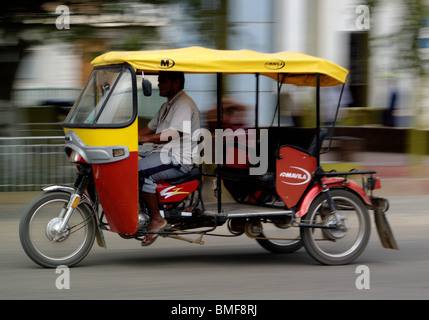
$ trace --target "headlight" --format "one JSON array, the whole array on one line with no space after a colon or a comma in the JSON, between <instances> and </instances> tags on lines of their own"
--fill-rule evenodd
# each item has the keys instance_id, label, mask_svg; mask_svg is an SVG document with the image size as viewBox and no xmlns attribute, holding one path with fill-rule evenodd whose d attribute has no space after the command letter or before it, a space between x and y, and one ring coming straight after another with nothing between
<instances>
[{"instance_id":1,"label":"headlight","mask_svg":"<svg viewBox=\"0 0 429 320\"><path fill-rule=\"evenodd\" d=\"M69 160L71 163L75 163L80 162L82 161L82 157L79 154L79 153L74 150L73 149L70 155Z\"/></svg>"}]
</instances>

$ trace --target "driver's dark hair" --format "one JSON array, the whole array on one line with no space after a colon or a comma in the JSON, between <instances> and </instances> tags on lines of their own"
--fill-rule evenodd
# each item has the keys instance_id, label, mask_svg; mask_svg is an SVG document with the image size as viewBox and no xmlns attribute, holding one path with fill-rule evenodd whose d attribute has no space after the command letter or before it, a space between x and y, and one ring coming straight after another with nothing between
<instances>
[{"instance_id":1,"label":"driver's dark hair","mask_svg":"<svg viewBox=\"0 0 429 320\"><path fill-rule=\"evenodd\" d=\"M179 80L179 87L181 90L184 89L185 80L183 72L175 71L165 71L165 72L169 78L172 82L176 80Z\"/></svg>"}]
</instances>

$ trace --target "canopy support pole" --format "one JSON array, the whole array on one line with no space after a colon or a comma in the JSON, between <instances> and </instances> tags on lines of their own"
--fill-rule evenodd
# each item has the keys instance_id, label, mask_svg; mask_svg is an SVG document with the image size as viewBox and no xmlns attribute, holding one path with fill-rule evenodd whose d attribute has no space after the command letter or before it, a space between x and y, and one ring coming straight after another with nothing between
<instances>
[{"instance_id":1,"label":"canopy support pole","mask_svg":"<svg viewBox=\"0 0 429 320\"><path fill-rule=\"evenodd\" d=\"M342 86L340 94L338 103L337 105L335 117L333 122L332 125L331 133L329 139L329 143L326 149L323 153L326 153L330 151L332 141L334 133L335 127L337 120L338 115L344 90L346 82L344 82Z\"/></svg>"},{"instance_id":2,"label":"canopy support pole","mask_svg":"<svg viewBox=\"0 0 429 320\"><path fill-rule=\"evenodd\" d=\"M258 129L258 122L259 104L259 73L257 73L255 74L256 78L256 95L255 100L256 98L255 107L255 120L254 124L256 129Z\"/></svg>"},{"instance_id":3,"label":"canopy support pole","mask_svg":"<svg viewBox=\"0 0 429 320\"><path fill-rule=\"evenodd\" d=\"M316 146L317 154L316 152L317 158L317 167L321 166L320 165L320 151L321 147L320 134L320 73L317 73L316 76L317 85L316 88Z\"/></svg>"},{"instance_id":4,"label":"canopy support pole","mask_svg":"<svg viewBox=\"0 0 429 320\"><path fill-rule=\"evenodd\" d=\"M277 132L276 136L277 142L277 150L279 150L280 146L280 107L281 109L280 102L281 104L280 96L281 88L280 79L280 75L281 74L277 73ZM278 154L280 154L279 151Z\"/></svg>"},{"instance_id":5,"label":"canopy support pole","mask_svg":"<svg viewBox=\"0 0 429 320\"><path fill-rule=\"evenodd\" d=\"M281 109L280 102L281 104L280 96L281 88L280 79L280 75L281 74L277 73L277 106L277 120L278 128L280 128L280 122L281 124L280 117L280 107Z\"/></svg>"},{"instance_id":6,"label":"canopy support pole","mask_svg":"<svg viewBox=\"0 0 429 320\"><path fill-rule=\"evenodd\" d=\"M223 125L222 94L223 96L222 87L222 73L217 73L217 129L223 129ZM221 178L221 161L223 164L223 155L221 159L217 160L222 160L217 162L217 179L216 183L217 199L218 214L221 214L222 210L222 201ZM215 144L219 144L219 142L215 140ZM222 140L224 135L221 135ZM222 144L221 143L223 149L223 142Z\"/></svg>"}]
</instances>

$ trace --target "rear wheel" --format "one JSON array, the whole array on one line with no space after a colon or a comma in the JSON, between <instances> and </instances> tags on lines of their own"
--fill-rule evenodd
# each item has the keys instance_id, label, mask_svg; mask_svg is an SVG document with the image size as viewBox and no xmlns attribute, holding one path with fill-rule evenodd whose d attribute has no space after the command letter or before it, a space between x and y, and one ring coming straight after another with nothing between
<instances>
[{"instance_id":1,"label":"rear wheel","mask_svg":"<svg viewBox=\"0 0 429 320\"><path fill-rule=\"evenodd\" d=\"M280 218L268 221L262 224L263 227L262 232L259 238L264 237L268 239L256 239L257 242L265 249L273 253L290 253L294 252L299 249L303 246L300 236L298 228L294 228L289 226L287 216L286 218L280 219Z\"/></svg>"},{"instance_id":2,"label":"rear wheel","mask_svg":"<svg viewBox=\"0 0 429 320\"><path fill-rule=\"evenodd\" d=\"M320 194L312 203L307 214L302 217L301 222L308 224L316 224L322 226L333 226L338 225L339 227L335 229L328 229L304 227L301 228L301 237L304 245L307 251L314 259L323 264L332 265L348 264L357 258L364 250L368 242L370 235L370 219L368 209L360 198L350 191L341 189L333 189L329 191L336 207L336 217L330 210L324 194Z\"/></svg>"},{"instance_id":3,"label":"rear wheel","mask_svg":"<svg viewBox=\"0 0 429 320\"><path fill-rule=\"evenodd\" d=\"M95 237L96 223L92 216L91 212L86 204L79 204L74 211L67 224L65 231L59 232L58 229L62 221L61 212L63 212L70 198L70 194L59 192L50 192L37 197L26 209L21 218L19 229L19 233L21 244L25 252L33 261L42 266L47 267L56 267L60 265L65 265L70 267L80 262L90 251L94 242Z\"/></svg>"}]
</instances>

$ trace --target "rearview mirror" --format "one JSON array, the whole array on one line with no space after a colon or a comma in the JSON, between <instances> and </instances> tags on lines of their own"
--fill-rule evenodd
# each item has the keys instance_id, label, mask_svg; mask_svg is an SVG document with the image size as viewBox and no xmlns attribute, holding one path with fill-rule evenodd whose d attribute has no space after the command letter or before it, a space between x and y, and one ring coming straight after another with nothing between
<instances>
[{"instance_id":1,"label":"rearview mirror","mask_svg":"<svg viewBox=\"0 0 429 320\"><path fill-rule=\"evenodd\" d=\"M144 78L142 80L142 87L144 96L151 96L152 92L152 85L150 81Z\"/></svg>"}]
</instances>

